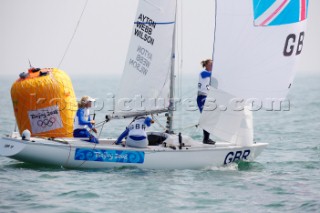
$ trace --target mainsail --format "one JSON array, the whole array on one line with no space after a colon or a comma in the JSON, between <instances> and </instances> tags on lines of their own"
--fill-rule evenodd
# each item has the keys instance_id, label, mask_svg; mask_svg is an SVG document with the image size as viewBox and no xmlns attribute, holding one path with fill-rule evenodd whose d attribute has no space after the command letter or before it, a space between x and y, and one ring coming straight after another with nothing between
<instances>
[{"instance_id":1,"label":"mainsail","mask_svg":"<svg viewBox=\"0 0 320 213\"><path fill-rule=\"evenodd\" d=\"M131 40L127 56L119 90L116 97L116 105L115 112L119 114L135 114L132 112L167 110L169 103L169 90L172 52L173 48L173 44L176 7L176 1L168 0L141 0L139 3L132 33Z\"/></svg>"},{"instance_id":2,"label":"mainsail","mask_svg":"<svg viewBox=\"0 0 320 213\"><path fill-rule=\"evenodd\" d=\"M216 0L216 19L214 49L213 57L214 61L212 76L213 87L208 97L216 100L215 104L219 106L223 105L222 110L218 106L215 110L207 111L204 110L200 119L200 126L210 132L223 139L237 144L252 143L253 137L251 111L247 104L243 104L244 110L238 110L234 103L248 103L248 99L263 103L267 99L280 99L285 98L291 86L295 74L297 63L301 55L305 35L308 3L308 0ZM230 107L226 110L223 108Z\"/></svg>"}]
</instances>

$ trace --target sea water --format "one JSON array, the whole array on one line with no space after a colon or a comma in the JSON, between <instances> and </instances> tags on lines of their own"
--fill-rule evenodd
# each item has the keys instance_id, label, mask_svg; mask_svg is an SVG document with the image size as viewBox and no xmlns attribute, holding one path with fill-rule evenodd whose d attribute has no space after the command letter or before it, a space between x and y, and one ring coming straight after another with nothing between
<instances>
[{"instance_id":1,"label":"sea water","mask_svg":"<svg viewBox=\"0 0 320 213\"><path fill-rule=\"evenodd\" d=\"M0 212L124 212L255 212L320 212L320 75L303 75L299 74L296 79L289 94L290 107L279 111L262 109L254 113L254 119L255 141L268 142L269 146L262 153L255 162L234 164L224 167L195 170L145 170L134 168L128 168L97 170L73 170L32 165L0 156ZM72 77L75 91L78 98L85 94L97 98L97 104L95 108L97 122L104 120L104 116L113 109L107 103L119 86L119 78L113 77L91 78L87 77ZM7 134L14 129L15 124L10 95L10 86L17 77L0 77L0 135ZM195 127L200 113L194 110L186 100L187 106L183 106L176 112L175 131L190 135L195 139L202 140L202 130ZM181 89L175 93L184 99L195 100L197 79L182 80ZM117 137L130 121L113 121L103 126L101 137ZM154 124L152 129L162 130L162 125ZM159 117L160 123L165 118Z\"/></svg>"}]
</instances>

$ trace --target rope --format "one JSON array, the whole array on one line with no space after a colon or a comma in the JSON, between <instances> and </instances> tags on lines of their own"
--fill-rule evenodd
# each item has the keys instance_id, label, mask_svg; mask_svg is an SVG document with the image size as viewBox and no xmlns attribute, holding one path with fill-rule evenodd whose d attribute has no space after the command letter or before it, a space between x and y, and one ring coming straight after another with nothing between
<instances>
[{"instance_id":1,"label":"rope","mask_svg":"<svg viewBox=\"0 0 320 213\"><path fill-rule=\"evenodd\" d=\"M180 4L181 6L180 10L181 12L180 16L181 14L180 20L181 18L180 27L181 25L180 29L181 33L180 38L181 36L180 41L180 46L179 51L180 49L179 60L179 76L180 74L179 79L179 87L180 85L179 92L179 97L182 98L182 78L183 62L183 57L184 59L183 52L183 19L182 21L183 13L183 7L182 0Z\"/></svg>"},{"instance_id":2,"label":"rope","mask_svg":"<svg viewBox=\"0 0 320 213\"><path fill-rule=\"evenodd\" d=\"M199 124L195 124L181 128L175 129L181 131L188 129L194 128L198 128L199 126Z\"/></svg>"},{"instance_id":3,"label":"rope","mask_svg":"<svg viewBox=\"0 0 320 213\"><path fill-rule=\"evenodd\" d=\"M68 143L69 147L69 151L67 160L65 161L64 165L61 166L68 166L71 154L71 150L72 148L70 143Z\"/></svg>"},{"instance_id":4,"label":"rope","mask_svg":"<svg viewBox=\"0 0 320 213\"><path fill-rule=\"evenodd\" d=\"M99 133L98 138L100 138L104 125L106 122L104 122L103 121L102 126Z\"/></svg>"},{"instance_id":5,"label":"rope","mask_svg":"<svg viewBox=\"0 0 320 213\"><path fill-rule=\"evenodd\" d=\"M58 66L59 69L69 49L74 38L80 24L80 22L84 13L85 10L87 6L88 0L86 0L84 7L78 20L77 24L75 28L72 36L63 55L63 56Z\"/></svg>"},{"instance_id":6,"label":"rope","mask_svg":"<svg viewBox=\"0 0 320 213\"><path fill-rule=\"evenodd\" d=\"M82 167L85 162L86 164L87 160L83 160L83 162L78 166L81 167ZM93 150L96 148L97 144L95 143L92 149Z\"/></svg>"},{"instance_id":7,"label":"rope","mask_svg":"<svg viewBox=\"0 0 320 213\"><path fill-rule=\"evenodd\" d=\"M155 120L156 123L164 130L168 129L162 125L157 118L153 115L151 115L152 119Z\"/></svg>"}]
</instances>

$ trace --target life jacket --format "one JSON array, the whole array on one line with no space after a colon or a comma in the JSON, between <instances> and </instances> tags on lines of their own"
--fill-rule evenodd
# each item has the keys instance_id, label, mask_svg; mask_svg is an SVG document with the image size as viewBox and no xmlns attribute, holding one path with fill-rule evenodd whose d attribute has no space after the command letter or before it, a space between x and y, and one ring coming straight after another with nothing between
<instances>
[{"instance_id":1,"label":"life jacket","mask_svg":"<svg viewBox=\"0 0 320 213\"><path fill-rule=\"evenodd\" d=\"M146 129L147 125L145 123L145 117L138 117L130 124L129 124L128 128L129 130L128 137L132 136L134 136L130 138L146 138L147 136L145 129Z\"/></svg>"},{"instance_id":2,"label":"life jacket","mask_svg":"<svg viewBox=\"0 0 320 213\"><path fill-rule=\"evenodd\" d=\"M84 120L86 121L90 121L90 113L89 109L78 109L78 110L74 119L74 129L85 129L89 130L90 129L88 125L81 125L79 121L79 117L81 112L79 111L84 111Z\"/></svg>"},{"instance_id":3,"label":"life jacket","mask_svg":"<svg viewBox=\"0 0 320 213\"><path fill-rule=\"evenodd\" d=\"M205 95L205 97L208 93L210 88L211 82L211 72L210 72L206 70L205 70L201 72L199 76L198 91L198 95Z\"/></svg>"}]
</instances>

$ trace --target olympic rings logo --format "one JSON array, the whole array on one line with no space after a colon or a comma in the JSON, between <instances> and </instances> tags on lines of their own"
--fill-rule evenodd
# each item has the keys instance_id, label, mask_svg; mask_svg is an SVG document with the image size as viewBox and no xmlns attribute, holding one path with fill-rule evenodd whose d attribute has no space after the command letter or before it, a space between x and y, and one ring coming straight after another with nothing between
<instances>
[{"instance_id":1,"label":"olympic rings logo","mask_svg":"<svg viewBox=\"0 0 320 213\"><path fill-rule=\"evenodd\" d=\"M52 127L56 121L57 120L53 117L49 118L51 119L38 120L37 123L38 126L44 128L48 127Z\"/></svg>"}]
</instances>

